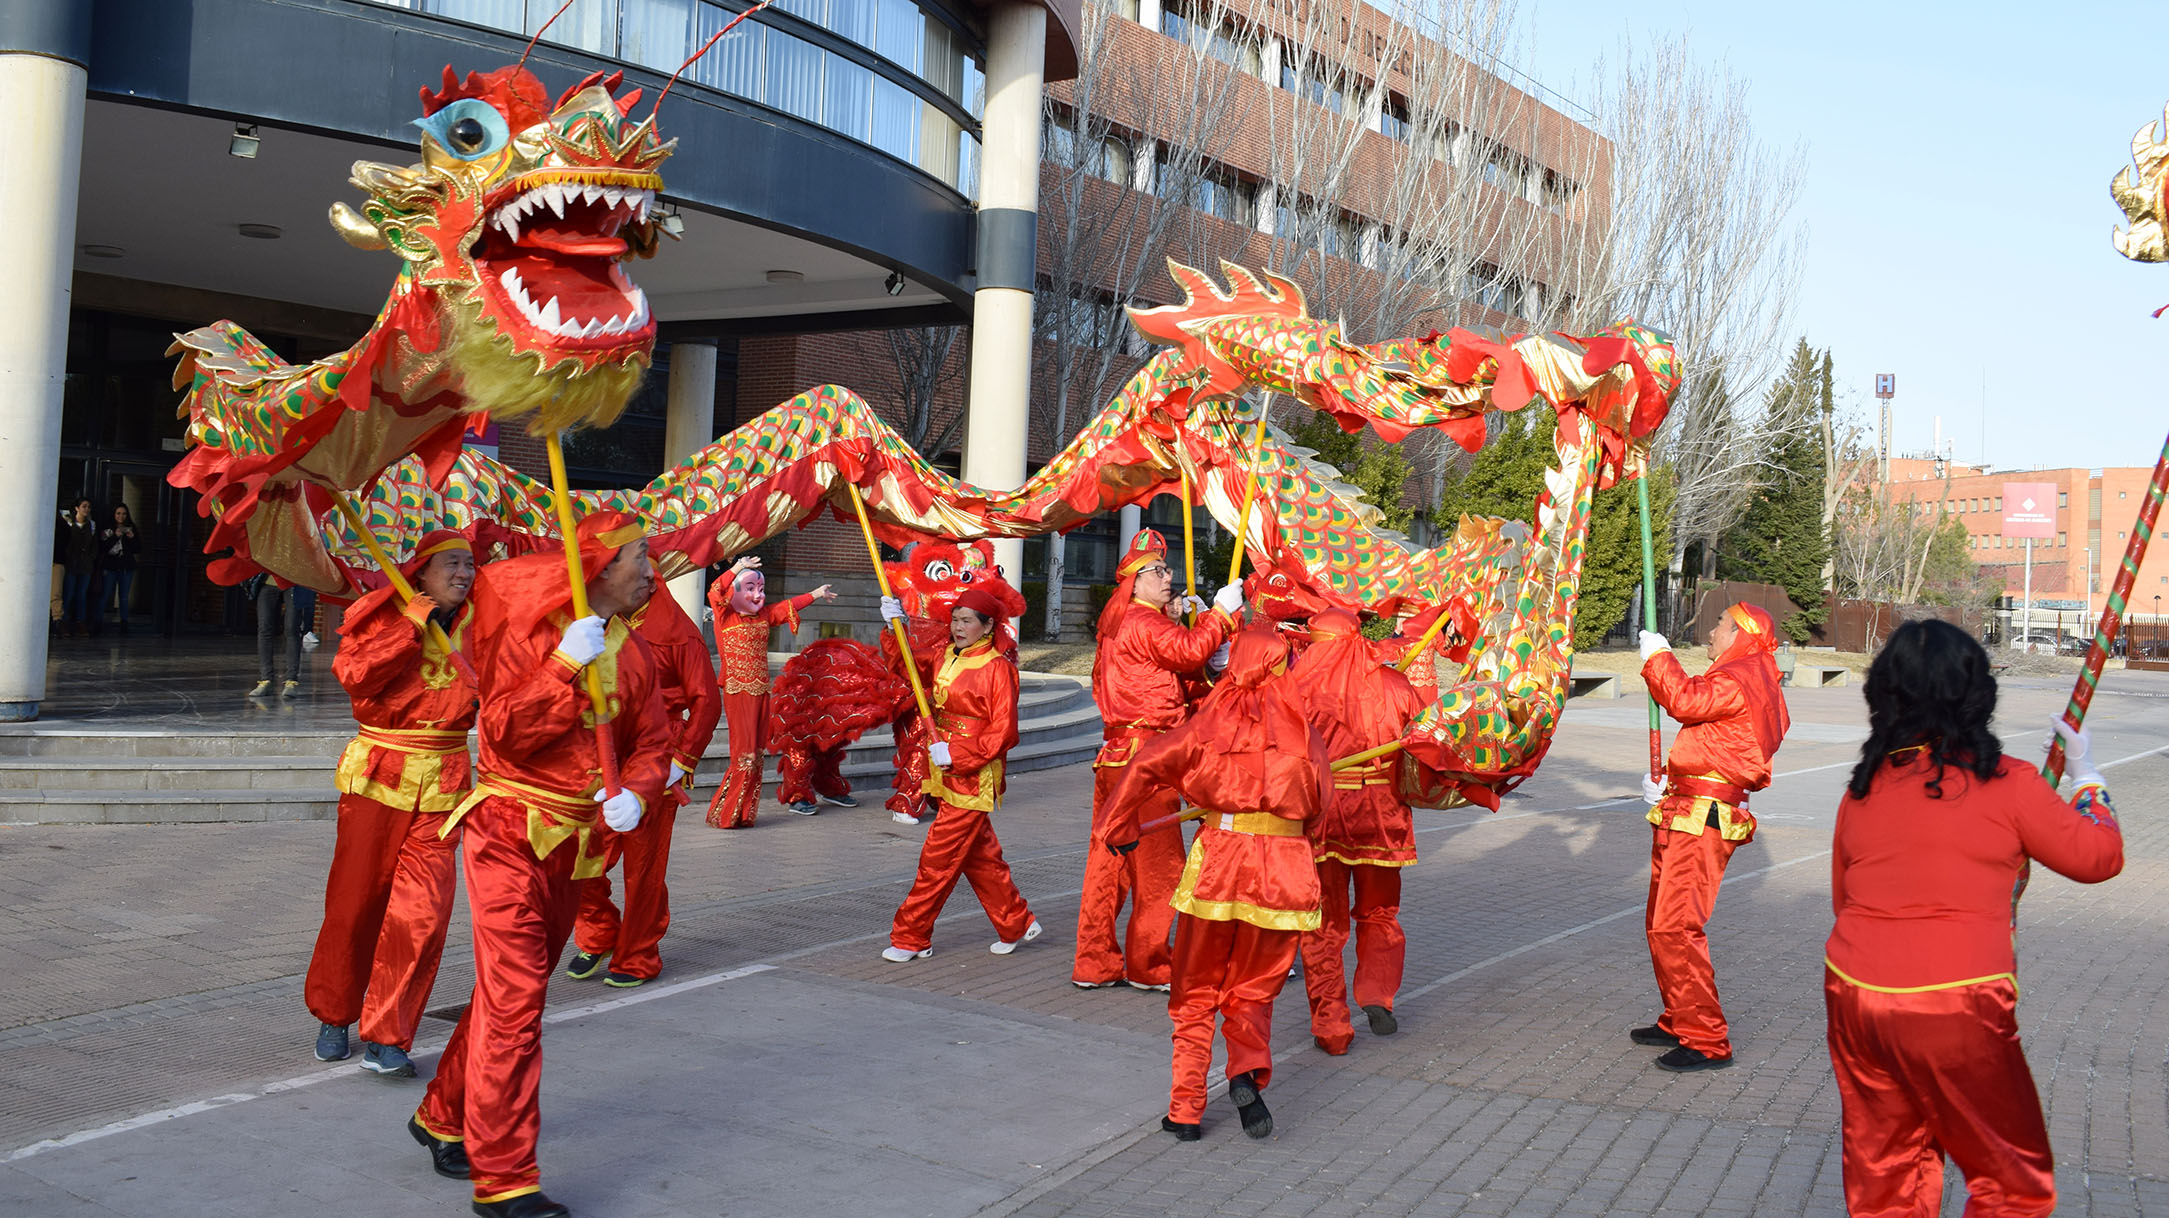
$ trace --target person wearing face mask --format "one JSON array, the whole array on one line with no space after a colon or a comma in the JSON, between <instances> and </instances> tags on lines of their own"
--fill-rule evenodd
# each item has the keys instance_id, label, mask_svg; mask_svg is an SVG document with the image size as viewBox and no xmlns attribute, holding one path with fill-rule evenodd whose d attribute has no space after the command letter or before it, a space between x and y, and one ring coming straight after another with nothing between
<instances>
[{"instance_id":1,"label":"person wearing face mask","mask_svg":"<svg viewBox=\"0 0 2169 1218\"><path fill-rule=\"evenodd\" d=\"M570 934L577 910L576 882L599 874L605 858L594 825L629 833L664 795L673 742L656 661L624 619L653 596L656 579L638 517L602 510L579 522L574 538L586 577L589 616L574 618L564 556L551 550L487 565L471 591L470 658L479 677L477 780L450 822L461 829L476 970L475 987L408 1131L429 1153L439 1174L471 1180L474 1211L488 1218L551 1218L568 1212L541 1193L537 1157L542 1016L548 982ZM597 721L585 678L594 670L608 708L602 725L618 763L618 788L605 788Z\"/></svg>"},{"instance_id":2,"label":"person wearing face mask","mask_svg":"<svg viewBox=\"0 0 2169 1218\"><path fill-rule=\"evenodd\" d=\"M1748 793L1765 788L1772 779L1772 763L1791 722L1774 660L1775 628L1770 615L1758 607L1741 603L1727 607L1710 630L1708 645L1713 664L1703 676L1687 677L1664 636L1644 630L1640 637L1644 679L1655 702L1682 725L1667 756L1665 780L1641 779L1653 835L1645 934L1664 1007L1658 1022L1629 1030L1633 1043L1669 1049L1655 1063L1673 1073L1723 1068L1733 1063L1733 1047L1717 991L1705 932L1729 857L1753 838L1756 823L1747 806Z\"/></svg>"},{"instance_id":3,"label":"person wearing face mask","mask_svg":"<svg viewBox=\"0 0 2169 1218\"><path fill-rule=\"evenodd\" d=\"M1109 803L1133 756L1151 739L1181 723L1190 714L1192 689L1185 679L1201 677L1218 648L1235 631L1244 603L1241 585L1222 587L1209 610L1198 600L1199 619L1189 627L1170 615L1176 584L1165 539L1153 529L1139 531L1118 568L1118 583L1098 622L1092 692L1104 722L1104 744L1094 762L1093 826L1102 827ZM1165 991L1170 987L1170 900L1183 867L1184 849L1180 826L1170 824L1147 835L1121 858L1098 851L1088 852L1079 913L1072 983L1086 989L1123 985ZM1172 790L1159 793L1141 818L1150 821L1175 811L1178 798ZM1126 898L1132 905L1126 933L1118 938L1117 921Z\"/></svg>"},{"instance_id":4,"label":"person wearing face mask","mask_svg":"<svg viewBox=\"0 0 2169 1218\"><path fill-rule=\"evenodd\" d=\"M759 558L745 555L708 589L730 753L728 771L707 812L707 824L722 830L754 825L762 789L762 766L766 748L769 679L767 655L771 630L778 624L795 633L801 613L816 601L834 600L835 594L828 584L778 603L769 603Z\"/></svg>"},{"instance_id":5,"label":"person wearing face mask","mask_svg":"<svg viewBox=\"0 0 2169 1218\"><path fill-rule=\"evenodd\" d=\"M335 846L324 895L324 918L306 974L304 1001L319 1023L314 1056L328 1062L349 1057L348 1026L359 1018L364 1070L393 1077L415 1076L408 1054L437 974L454 900L458 842L441 834L447 818L464 800L472 784L467 741L477 707L475 678L444 647L460 650L473 616L467 600L477 572L471 543L458 532L440 530L423 537L401 571L418 593L402 606L396 588L381 587L356 600L344 616L333 675L347 691L359 729L337 766L339 808Z\"/></svg>"},{"instance_id":6,"label":"person wearing face mask","mask_svg":"<svg viewBox=\"0 0 2169 1218\"><path fill-rule=\"evenodd\" d=\"M688 802L694 772L721 715L718 679L709 662L707 642L666 585L658 579L647 602L627 617L628 625L653 653L662 682L664 711L672 733L670 770L663 798L630 834L601 829L607 860L604 874L580 882L580 910L575 929L576 952L565 973L574 980L590 979L608 963L603 983L614 988L634 988L656 978L662 969L658 947L670 924L667 870L677 811ZM615 905L607 870L623 860L624 910Z\"/></svg>"},{"instance_id":7,"label":"person wearing face mask","mask_svg":"<svg viewBox=\"0 0 2169 1218\"><path fill-rule=\"evenodd\" d=\"M1094 855L1128 853L1150 836L1144 816L1174 799L1194 804L1200 824L1170 903L1177 915L1169 1014L1173 1024L1170 1099L1162 1128L1184 1142L1200 1139L1216 1019L1226 1048L1228 1092L1247 1136L1270 1137L1274 1121L1262 1098L1272 1074L1271 1043L1272 1005L1296 962L1299 935L1321 925L1321 887L1304 825L1319 814L1329 796L1330 768L1325 741L1309 724L1288 673L1290 645L1280 632L1253 628L1235 634L1225 675L1191 718L1145 744L1132 759L1094 837Z\"/></svg>"},{"instance_id":8,"label":"person wearing face mask","mask_svg":"<svg viewBox=\"0 0 2169 1218\"><path fill-rule=\"evenodd\" d=\"M1002 620L1026 609L1022 597L999 577L976 581L960 594L950 617L950 642L929 693L935 714L926 793L939 807L923 843L914 884L896 913L884 959L895 964L932 955L932 926L960 879L967 880L998 935L989 951L1002 956L1040 935L1041 929L1013 880L991 820L1004 790L1004 760L1018 738L1018 674L1014 662L997 648L997 629Z\"/></svg>"}]
</instances>

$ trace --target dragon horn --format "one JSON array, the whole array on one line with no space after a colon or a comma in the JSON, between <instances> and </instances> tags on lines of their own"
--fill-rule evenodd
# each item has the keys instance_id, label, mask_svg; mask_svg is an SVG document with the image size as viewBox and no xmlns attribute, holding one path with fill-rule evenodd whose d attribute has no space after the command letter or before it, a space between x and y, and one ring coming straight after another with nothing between
<instances>
[{"instance_id":1,"label":"dragon horn","mask_svg":"<svg viewBox=\"0 0 2169 1218\"><path fill-rule=\"evenodd\" d=\"M762 0L736 16L706 42L676 70L657 97L649 117L651 122L659 112L661 103L684 70L706 54L712 47L739 24L769 6L774 0Z\"/></svg>"},{"instance_id":2,"label":"dragon horn","mask_svg":"<svg viewBox=\"0 0 2169 1218\"><path fill-rule=\"evenodd\" d=\"M515 68L524 68L524 64L544 32L571 7L575 0L566 0L552 16L538 29L525 48ZM448 77L451 69L447 68Z\"/></svg>"}]
</instances>

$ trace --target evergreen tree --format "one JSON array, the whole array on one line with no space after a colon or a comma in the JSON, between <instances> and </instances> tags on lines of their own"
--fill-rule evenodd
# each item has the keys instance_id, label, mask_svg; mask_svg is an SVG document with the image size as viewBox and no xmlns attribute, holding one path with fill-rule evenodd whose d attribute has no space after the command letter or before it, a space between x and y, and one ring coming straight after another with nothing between
<instances>
[{"instance_id":1,"label":"evergreen tree","mask_svg":"<svg viewBox=\"0 0 2169 1218\"><path fill-rule=\"evenodd\" d=\"M1752 494L1745 512L1718 545L1718 572L1721 578L1778 585L1803 611L1778 625L1790 638L1803 642L1827 614L1822 576L1830 544L1823 525L1824 456L1819 436L1820 418L1827 397L1822 377L1828 365L1827 353L1820 359L1802 337L1788 366L1765 401L1765 433L1775 438L1768 460L1769 476Z\"/></svg>"},{"instance_id":2,"label":"evergreen tree","mask_svg":"<svg viewBox=\"0 0 2169 1218\"><path fill-rule=\"evenodd\" d=\"M1286 435L1289 443L1317 451L1317 459L1336 468L1342 481L1359 488L1361 500L1380 509L1379 528L1406 532L1417 513L1403 498L1413 470L1399 446L1344 431L1329 413L1314 411L1309 419ZM1227 571L1235 543L1232 534L1222 530L1213 543L1202 548L1199 557L1201 587L1216 587ZM1246 428L1243 435L1246 445L1251 434ZM1270 489L1261 487L1261 496Z\"/></svg>"}]
</instances>

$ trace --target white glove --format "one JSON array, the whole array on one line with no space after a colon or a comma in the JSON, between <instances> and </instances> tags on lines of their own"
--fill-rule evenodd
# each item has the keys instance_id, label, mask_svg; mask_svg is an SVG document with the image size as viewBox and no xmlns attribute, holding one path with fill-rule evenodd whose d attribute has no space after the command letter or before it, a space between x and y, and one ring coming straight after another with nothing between
<instances>
[{"instance_id":1,"label":"white glove","mask_svg":"<svg viewBox=\"0 0 2169 1218\"><path fill-rule=\"evenodd\" d=\"M601 805L602 818L608 827L620 833L629 832L637 828L641 822L644 808L638 796L629 790L621 790L615 795L606 796L605 792L599 790L593 798Z\"/></svg>"},{"instance_id":2,"label":"white glove","mask_svg":"<svg viewBox=\"0 0 2169 1218\"><path fill-rule=\"evenodd\" d=\"M952 765L952 755L950 745L944 741L937 741L930 746L929 753L932 764L937 768L946 769Z\"/></svg>"},{"instance_id":3,"label":"white glove","mask_svg":"<svg viewBox=\"0 0 2169 1218\"><path fill-rule=\"evenodd\" d=\"M2051 722L2055 737L2062 739L2065 756L2065 773L2076 786L2104 785L2101 771L2090 761L2090 734L2083 729L2074 729L2059 715Z\"/></svg>"},{"instance_id":4,"label":"white glove","mask_svg":"<svg viewBox=\"0 0 2169 1218\"><path fill-rule=\"evenodd\" d=\"M1224 672L1229 661L1231 649L1231 642L1223 642L1208 659L1207 666L1214 673Z\"/></svg>"},{"instance_id":5,"label":"white glove","mask_svg":"<svg viewBox=\"0 0 2169 1218\"><path fill-rule=\"evenodd\" d=\"M1653 806L1661 802L1664 796L1665 788L1664 782L1651 778L1648 774L1643 774L1640 779L1641 793L1645 803Z\"/></svg>"},{"instance_id":6,"label":"white glove","mask_svg":"<svg viewBox=\"0 0 2169 1218\"><path fill-rule=\"evenodd\" d=\"M687 773L678 762L672 760L670 764L667 786L678 786L685 778Z\"/></svg>"},{"instance_id":7,"label":"white glove","mask_svg":"<svg viewBox=\"0 0 2169 1218\"><path fill-rule=\"evenodd\" d=\"M1213 599L1214 606L1232 616L1239 615L1245 603L1241 583L1234 583L1222 587Z\"/></svg>"},{"instance_id":8,"label":"white glove","mask_svg":"<svg viewBox=\"0 0 2169 1218\"><path fill-rule=\"evenodd\" d=\"M585 666L601 656L605 650L605 623L599 616L590 615L574 621L565 629L557 650L578 666Z\"/></svg>"},{"instance_id":9,"label":"white glove","mask_svg":"<svg viewBox=\"0 0 2169 1218\"><path fill-rule=\"evenodd\" d=\"M1644 630L1639 633L1639 647L1641 659L1645 662L1658 652L1671 650L1669 642L1664 635L1652 631Z\"/></svg>"},{"instance_id":10,"label":"white glove","mask_svg":"<svg viewBox=\"0 0 2169 1218\"><path fill-rule=\"evenodd\" d=\"M1201 597L1195 595L1187 594L1179 598L1178 609L1185 614L1201 614L1209 607L1209 603Z\"/></svg>"},{"instance_id":11,"label":"white glove","mask_svg":"<svg viewBox=\"0 0 2169 1218\"><path fill-rule=\"evenodd\" d=\"M899 599L892 596L885 596L880 599L880 614L885 623L906 618L907 615Z\"/></svg>"}]
</instances>

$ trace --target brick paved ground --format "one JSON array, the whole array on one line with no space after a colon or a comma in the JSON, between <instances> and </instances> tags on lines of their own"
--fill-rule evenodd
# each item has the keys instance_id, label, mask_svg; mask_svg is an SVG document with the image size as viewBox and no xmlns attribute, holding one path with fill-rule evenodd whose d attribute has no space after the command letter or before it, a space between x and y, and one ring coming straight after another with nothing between
<instances>
[{"instance_id":1,"label":"brick paved ground","mask_svg":"<svg viewBox=\"0 0 2169 1218\"><path fill-rule=\"evenodd\" d=\"M1309 1046L1298 981L1280 1003L1274 1140L1243 1139L1223 1099L1208 1110L1205 1142L1179 1146L1158 1132L1167 1020L1158 997L1128 990L1081 992L1065 984L1090 782L1082 767L1020 777L999 823L1020 884L1050 932L1047 940L1005 959L983 952L991 933L967 893L958 893L929 960L891 967L875 956L914 862L918 835L873 808L803 819L771 811L751 833L715 833L689 815L678 827L666 982L767 964L778 972L554 1025L547 1099L544 1168L582 1161L568 1119L594 1092L592 1058L607 1043L657 1072L654 1109L616 1096L610 1130L646 1152L608 1169L686 1182L675 1201L585 1180L580 1213L831 1213L839 1189L882 1213L882 1155L963 1174L972 1186L912 1193L910 1212L996 1215L1839 1214L1835 1099L1822 1043L1820 943L1828 927L1827 848L1833 809L1860 732L1857 688L1795 692L1796 727L1773 791L1757 800L1763 833L1734 859L1712 935L1741 1065L1681 1078L1656 1072L1622 1032L1656 1013L1640 926L1648 834L1628 793L1644 747L1640 703L1575 703L1544 771L1495 814L1419 813L1425 860L1408 874L1403 917L1411 938L1399 1033L1330 1060ZM10 984L0 988L0 1153L212 1097L246 1096L315 1070L299 993L332 826L299 824L15 828L0 836L0 909L10 922ZM2021 911L2021 1020L2057 1147L2064 1214L2169 1214L2164 1052L2169 1038L2169 862L2167 678L2117 673L2094 711L2098 752L2125 818L2130 862L2120 880L2090 888L2038 875ZM791 1119L870 1141L865 1158L837 1153L825 1189L731 1192L758 1165L691 1158L644 1126L670 1107L671 1028L708 1019L724 997L745 1021L817 1009L830 1038L807 1032L758 1064L779 1077L806 1071ZM86 1214L256 1212L243 1198L163 1195L139 1203L118 1183L223 1118L213 1112L26 1156L0 1167L0 1209L40 1212L60 1190ZM327 1092L275 1093L232 1110L274 1126L295 1093L368 1142L414 1089L343 1077ZM1078 1076L1074 1098L1045 1069L944 1074L948 1022L1017 1054L1016 1026ZM2045 681L2009 681L2002 724L2028 754L2062 694ZM1070 1098L1093 1119L1048 1132L1047 1150L997 1171L974 1158L987 1136L1026 1140ZM918 1100L890 1134L850 1119L866 1090L908 1085ZM461 909L433 1008L455 1007L471 980ZM911 1061L875 1049L865 1024L877 1014L919 1033ZM552 997L560 1015L618 995L560 980ZM423 1043L439 1042L450 1025L431 1020Z\"/></svg>"}]
</instances>

